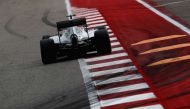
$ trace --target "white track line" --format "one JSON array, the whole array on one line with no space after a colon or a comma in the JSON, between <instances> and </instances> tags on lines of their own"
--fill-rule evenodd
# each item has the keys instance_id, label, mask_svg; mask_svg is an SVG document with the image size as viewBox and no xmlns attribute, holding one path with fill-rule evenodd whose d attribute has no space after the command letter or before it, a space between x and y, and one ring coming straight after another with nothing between
<instances>
[{"instance_id":1,"label":"white track line","mask_svg":"<svg viewBox=\"0 0 190 109\"><path fill-rule=\"evenodd\" d=\"M100 96L103 95L111 94L123 92L132 91L137 90L150 88L149 87L147 83L139 83L137 84L136 84L125 86L112 88L108 89L98 90L98 93Z\"/></svg>"},{"instance_id":2,"label":"white track line","mask_svg":"<svg viewBox=\"0 0 190 109\"><path fill-rule=\"evenodd\" d=\"M91 13L100 12L98 10L94 10L84 11L79 11L81 12L74 10L76 11L72 11L76 14L86 14Z\"/></svg>"},{"instance_id":3,"label":"white track line","mask_svg":"<svg viewBox=\"0 0 190 109\"><path fill-rule=\"evenodd\" d=\"M86 19L87 23L88 22L99 20L103 20L105 18L101 17L95 17L97 18Z\"/></svg>"},{"instance_id":4,"label":"white track line","mask_svg":"<svg viewBox=\"0 0 190 109\"><path fill-rule=\"evenodd\" d=\"M107 84L111 84L119 82L129 81L132 80L140 79L143 77L139 74L133 74L129 75L117 77L114 77L109 79L103 80L98 80L94 81L96 86L107 85Z\"/></svg>"},{"instance_id":5,"label":"white track line","mask_svg":"<svg viewBox=\"0 0 190 109\"><path fill-rule=\"evenodd\" d=\"M112 30L110 29L106 30L110 33L112 33Z\"/></svg>"},{"instance_id":6,"label":"white track line","mask_svg":"<svg viewBox=\"0 0 190 109\"><path fill-rule=\"evenodd\" d=\"M86 19L90 19L99 17L103 17L102 16L101 14L97 14L97 15L85 16ZM83 16L76 16L76 18L85 17Z\"/></svg>"},{"instance_id":7,"label":"white track line","mask_svg":"<svg viewBox=\"0 0 190 109\"><path fill-rule=\"evenodd\" d=\"M89 25L99 23L106 23L106 21L104 20L95 20L97 21L92 21L86 23Z\"/></svg>"},{"instance_id":8,"label":"white track line","mask_svg":"<svg viewBox=\"0 0 190 109\"><path fill-rule=\"evenodd\" d=\"M109 26L105 26L107 30L108 29L111 28Z\"/></svg>"},{"instance_id":9,"label":"white track line","mask_svg":"<svg viewBox=\"0 0 190 109\"><path fill-rule=\"evenodd\" d=\"M190 29L181 24L175 20L164 14L153 7L144 1L142 0L135 0L153 12L157 14L157 15L161 17L172 24L176 26L182 30L190 35Z\"/></svg>"},{"instance_id":10,"label":"white track line","mask_svg":"<svg viewBox=\"0 0 190 109\"><path fill-rule=\"evenodd\" d=\"M84 81L85 85L89 100L91 109L100 109L100 105L99 101L97 97L97 92L94 86L94 82L92 80L90 76L90 73L87 69L86 70L84 66L88 66L86 64L86 62L84 62L84 59L78 59L78 60L82 74Z\"/></svg>"},{"instance_id":11,"label":"white track line","mask_svg":"<svg viewBox=\"0 0 190 109\"><path fill-rule=\"evenodd\" d=\"M98 10L94 8L95 9L72 9L73 11L79 13L86 12L93 11L97 10L98 12Z\"/></svg>"},{"instance_id":12,"label":"white track line","mask_svg":"<svg viewBox=\"0 0 190 109\"><path fill-rule=\"evenodd\" d=\"M110 33L109 35L110 37L115 35L113 34L115 33Z\"/></svg>"},{"instance_id":13,"label":"white track line","mask_svg":"<svg viewBox=\"0 0 190 109\"><path fill-rule=\"evenodd\" d=\"M92 12L90 13L86 13L88 14L80 13L76 15L78 16L91 16L95 14L96 15L101 13L97 12Z\"/></svg>"},{"instance_id":14,"label":"white track line","mask_svg":"<svg viewBox=\"0 0 190 109\"><path fill-rule=\"evenodd\" d=\"M86 66L87 69L90 69L103 67L115 65L127 63L131 63L132 61L129 59L123 59L125 60L120 60L109 62L107 62L96 64Z\"/></svg>"},{"instance_id":15,"label":"white track line","mask_svg":"<svg viewBox=\"0 0 190 109\"><path fill-rule=\"evenodd\" d=\"M87 59L85 59L85 62L90 62L103 60L108 59L120 57L124 56L128 56L127 53L120 53L116 54L112 54L103 56L95 57Z\"/></svg>"},{"instance_id":16,"label":"white track line","mask_svg":"<svg viewBox=\"0 0 190 109\"><path fill-rule=\"evenodd\" d=\"M153 7L161 7L170 5L179 4L185 2L190 1L190 0L182 0L175 2L171 2L159 5Z\"/></svg>"},{"instance_id":17,"label":"white track line","mask_svg":"<svg viewBox=\"0 0 190 109\"><path fill-rule=\"evenodd\" d=\"M89 71L82 66L86 66L86 62L85 64L84 59L78 59L78 60L80 67L83 77L86 89L88 96L89 101L91 109L101 109L99 99L98 101L97 95L97 91L96 91L93 83L91 79ZM67 13L68 15L72 15L71 6L69 0L65 0L66 7Z\"/></svg>"},{"instance_id":18,"label":"white track line","mask_svg":"<svg viewBox=\"0 0 190 109\"><path fill-rule=\"evenodd\" d=\"M129 67L125 67L113 69L101 71L93 72L91 73L91 77L101 76L105 75L114 74L127 71L133 71L138 69L134 66L127 66Z\"/></svg>"},{"instance_id":19,"label":"white track line","mask_svg":"<svg viewBox=\"0 0 190 109\"><path fill-rule=\"evenodd\" d=\"M133 108L129 108L132 109L164 109L162 105L158 104L154 104L156 105L145 106Z\"/></svg>"},{"instance_id":20,"label":"white track line","mask_svg":"<svg viewBox=\"0 0 190 109\"><path fill-rule=\"evenodd\" d=\"M82 8L72 7L71 10L76 11L81 11L92 10L96 10L96 8Z\"/></svg>"},{"instance_id":21,"label":"white track line","mask_svg":"<svg viewBox=\"0 0 190 109\"><path fill-rule=\"evenodd\" d=\"M77 18L81 17L90 18L96 16L101 16L101 14L95 14L91 15L76 15Z\"/></svg>"},{"instance_id":22,"label":"white track line","mask_svg":"<svg viewBox=\"0 0 190 109\"><path fill-rule=\"evenodd\" d=\"M152 93L145 93L143 94L139 94L131 96L124 97L112 99L106 100L101 100L100 102L102 107L110 106L124 103L128 103L137 101L151 99L156 98L154 94Z\"/></svg>"},{"instance_id":23,"label":"white track line","mask_svg":"<svg viewBox=\"0 0 190 109\"><path fill-rule=\"evenodd\" d=\"M72 15L72 10L71 12L72 8L71 10L71 5L69 0L65 0L66 8L67 13L68 15Z\"/></svg>"},{"instance_id":24,"label":"white track line","mask_svg":"<svg viewBox=\"0 0 190 109\"><path fill-rule=\"evenodd\" d=\"M99 23L101 24L97 24L89 25L88 28L92 28L100 26L106 26L108 24L106 23Z\"/></svg>"},{"instance_id":25,"label":"white track line","mask_svg":"<svg viewBox=\"0 0 190 109\"><path fill-rule=\"evenodd\" d=\"M121 45L120 42L114 42L110 44L112 45L111 46Z\"/></svg>"},{"instance_id":26,"label":"white track line","mask_svg":"<svg viewBox=\"0 0 190 109\"><path fill-rule=\"evenodd\" d=\"M112 52L117 51L124 50L123 47L118 47L116 48L112 48Z\"/></svg>"},{"instance_id":27,"label":"white track line","mask_svg":"<svg viewBox=\"0 0 190 109\"><path fill-rule=\"evenodd\" d=\"M99 15L95 15L86 17L87 19L99 17L102 17L102 15L98 14Z\"/></svg>"},{"instance_id":28,"label":"white track line","mask_svg":"<svg viewBox=\"0 0 190 109\"><path fill-rule=\"evenodd\" d=\"M98 11L98 10L94 8L95 9L72 9L74 12L79 13L88 13L94 11Z\"/></svg>"},{"instance_id":29,"label":"white track line","mask_svg":"<svg viewBox=\"0 0 190 109\"><path fill-rule=\"evenodd\" d=\"M111 39L110 37L110 41L114 41L118 39L116 37L112 37Z\"/></svg>"}]
</instances>

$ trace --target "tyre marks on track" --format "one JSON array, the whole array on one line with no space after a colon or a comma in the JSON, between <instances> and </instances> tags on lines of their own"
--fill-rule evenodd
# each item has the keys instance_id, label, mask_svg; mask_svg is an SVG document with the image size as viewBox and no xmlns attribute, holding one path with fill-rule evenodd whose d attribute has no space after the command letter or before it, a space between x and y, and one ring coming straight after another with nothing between
<instances>
[{"instance_id":1,"label":"tyre marks on track","mask_svg":"<svg viewBox=\"0 0 190 109\"><path fill-rule=\"evenodd\" d=\"M106 26L110 36L111 43L112 49L112 53L108 55L97 56L83 59L79 59L80 66L82 71L87 90L90 103L92 109L124 109L128 108L139 109L163 109L162 105L158 101L157 97L155 95L151 90L148 85L145 81L140 73L138 73L137 69L129 58L127 53L124 50L120 43L117 39L112 31L99 11L96 9L79 8L73 7L72 10L76 17L86 17L89 30L99 26Z\"/></svg>"},{"instance_id":2,"label":"tyre marks on track","mask_svg":"<svg viewBox=\"0 0 190 109\"><path fill-rule=\"evenodd\" d=\"M46 10L43 14L42 19L41 17L42 22L49 26L56 28L56 24L52 22L48 19L49 13L50 15L50 10Z\"/></svg>"},{"instance_id":3,"label":"tyre marks on track","mask_svg":"<svg viewBox=\"0 0 190 109\"><path fill-rule=\"evenodd\" d=\"M11 17L6 23L4 27L5 30L9 33L13 35L18 37L19 38L24 39L28 39L28 36L22 34L16 31L11 27L12 25L12 23L15 18L16 17Z\"/></svg>"},{"instance_id":4,"label":"tyre marks on track","mask_svg":"<svg viewBox=\"0 0 190 109\"><path fill-rule=\"evenodd\" d=\"M12 24L14 20L16 17L17 16L14 16L12 17L8 20L4 26L4 29L9 33L22 39L28 39L28 36L25 35L14 30L14 28L12 28ZM49 26L56 28L56 24L52 22L48 19L49 13L50 15L50 10L46 10L43 14L42 19L41 17L42 22Z\"/></svg>"}]
</instances>

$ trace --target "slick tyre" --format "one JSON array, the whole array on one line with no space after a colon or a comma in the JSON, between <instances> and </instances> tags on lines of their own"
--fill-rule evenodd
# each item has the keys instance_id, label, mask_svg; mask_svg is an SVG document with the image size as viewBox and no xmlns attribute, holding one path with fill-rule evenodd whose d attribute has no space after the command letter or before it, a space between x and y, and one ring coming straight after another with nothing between
<instances>
[{"instance_id":1,"label":"slick tyre","mask_svg":"<svg viewBox=\"0 0 190 109\"><path fill-rule=\"evenodd\" d=\"M41 55L42 61L44 64L48 64L54 62L56 59L56 45L55 45L53 40L51 39L44 39L40 41Z\"/></svg>"},{"instance_id":2,"label":"slick tyre","mask_svg":"<svg viewBox=\"0 0 190 109\"><path fill-rule=\"evenodd\" d=\"M111 53L111 46L108 32L106 31L108 30L103 29L101 30L95 31L94 35L95 37L94 41L95 39L95 45L98 53L101 54L107 54Z\"/></svg>"},{"instance_id":3,"label":"slick tyre","mask_svg":"<svg viewBox=\"0 0 190 109\"><path fill-rule=\"evenodd\" d=\"M49 35L45 35L41 38L44 39L50 39L48 38L52 36Z\"/></svg>"},{"instance_id":4,"label":"slick tyre","mask_svg":"<svg viewBox=\"0 0 190 109\"><path fill-rule=\"evenodd\" d=\"M106 30L106 27L104 26L99 26L98 25L97 30Z\"/></svg>"}]
</instances>

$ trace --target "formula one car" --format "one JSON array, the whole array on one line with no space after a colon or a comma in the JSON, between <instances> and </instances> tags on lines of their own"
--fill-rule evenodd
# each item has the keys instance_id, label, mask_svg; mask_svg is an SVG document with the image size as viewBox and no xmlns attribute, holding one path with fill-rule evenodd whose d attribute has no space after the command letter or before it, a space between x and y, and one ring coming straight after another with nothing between
<instances>
[{"instance_id":1,"label":"formula one car","mask_svg":"<svg viewBox=\"0 0 190 109\"><path fill-rule=\"evenodd\" d=\"M57 22L57 28L58 34L53 36L47 35L43 36L41 42L40 40L41 54L42 61L44 64L48 64L54 62L58 57L69 56L76 56L81 54L85 54L88 52L93 51L97 51L98 54L106 54L111 53L111 46L109 37L108 32L104 26L99 27L92 29L88 29L86 21L86 18L81 18L73 19L73 16L75 15L69 15L69 20Z\"/></svg>"}]
</instances>

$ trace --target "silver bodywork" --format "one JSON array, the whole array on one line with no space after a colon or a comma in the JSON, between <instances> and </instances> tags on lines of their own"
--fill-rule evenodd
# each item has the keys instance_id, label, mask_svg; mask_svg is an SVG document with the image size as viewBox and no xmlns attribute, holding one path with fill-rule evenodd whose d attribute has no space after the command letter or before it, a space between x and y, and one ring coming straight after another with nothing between
<instances>
[{"instance_id":1,"label":"silver bodywork","mask_svg":"<svg viewBox=\"0 0 190 109\"><path fill-rule=\"evenodd\" d=\"M94 32L97 30L93 29L88 30L88 33L86 32L84 27L74 26L76 27L70 27L62 30L62 35L61 33L60 39L58 35L51 36L50 39L53 39L54 43L57 44L71 44L72 42L71 43L71 38L72 34L78 35L77 36L78 41L79 45L81 43L83 43L83 41L88 39L89 38L94 37Z\"/></svg>"},{"instance_id":2,"label":"silver bodywork","mask_svg":"<svg viewBox=\"0 0 190 109\"><path fill-rule=\"evenodd\" d=\"M69 58L73 58L83 56L87 56L85 55L89 52L96 51L98 52L96 53L103 54L111 53L111 48L108 31L106 29L104 26L97 27L94 29L88 29L86 21L86 18L82 18L72 19L73 18L71 17L75 15L70 15L67 17L70 17L70 20L60 21L61 22L56 22L57 26L57 30L58 34L56 35L51 36L47 35L43 36L41 41L40 42L41 53L42 61L45 65L46 64L56 61L57 58L65 58L65 57Z\"/></svg>"}]
</instances>

